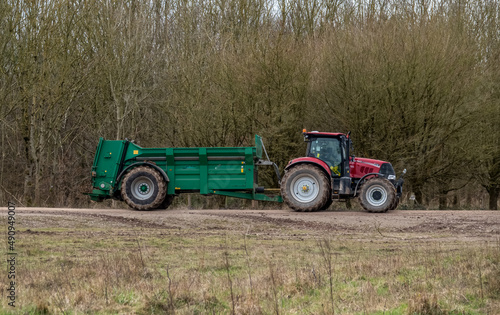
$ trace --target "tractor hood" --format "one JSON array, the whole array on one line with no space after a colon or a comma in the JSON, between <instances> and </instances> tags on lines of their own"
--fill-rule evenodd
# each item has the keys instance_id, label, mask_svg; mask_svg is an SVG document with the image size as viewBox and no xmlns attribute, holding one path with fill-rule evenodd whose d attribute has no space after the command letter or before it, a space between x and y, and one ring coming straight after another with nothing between
<instances>
[{"instance_id":1,"label":"tractor hood","mask_svg":"<svg viewBox=\"0 0 500 315\"><path fill-rule=\"evenodd\" d=\"M354 160L349 162L351 178L360 178L369 173L381 173L387 175L395 175L394 169L390 163L385 161L378 160L366 158L355 157Z\"/></svg>"}]
</instances>

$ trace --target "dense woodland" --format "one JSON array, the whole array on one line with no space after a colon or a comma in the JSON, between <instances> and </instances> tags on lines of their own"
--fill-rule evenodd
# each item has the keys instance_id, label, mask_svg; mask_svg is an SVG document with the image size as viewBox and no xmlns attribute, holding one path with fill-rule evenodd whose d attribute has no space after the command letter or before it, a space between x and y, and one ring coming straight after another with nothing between
<instances>
[{"instance_id":1,"label":"dense woodland","mask_svg":"<svg viewBox=\"0 0 500 315\"><path fill-rule=\"evenodd\" d=\"M407 167L404 204L413 193L418 206L430 208L497 208L500 189L500 4L498 0L332 0L147 0L1 0L0 5L0 200L4 206L8 200L27 206L90 206L90 200L81 193L90 191L90 170L99 136L111 139L133 139L142 146L252 146L254 134L263 135L270 157L283 169L289 159L305 154L301 129L344 132L351 131L356 155L392 161L398 174ZM262 176L266 185L278 185L271 177Z\"/></svg>"}]
</instances>

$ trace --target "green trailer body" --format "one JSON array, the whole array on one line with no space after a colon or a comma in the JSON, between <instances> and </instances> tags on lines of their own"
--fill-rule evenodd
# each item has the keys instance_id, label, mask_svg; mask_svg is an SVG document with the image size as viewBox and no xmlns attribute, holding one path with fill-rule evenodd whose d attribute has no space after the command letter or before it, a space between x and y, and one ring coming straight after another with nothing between
<instances>
[{"instance_id":1,"label":"green trailer body","mask_svg":"<svg viewBox=\"0 0 500 315\"><path fill-rule=\"evenodd\" d=\"M153 169L161 176L166 184L166 197L173 196L182 193L198 193L204 195L211 195L215 194L247 199L282 202L281 195L273 196L263 193L263 188L258 186L258 166L273 165L272 162L262 160L263 146L261 137L255 135L255 147L209 147L187 148L143 148L128 140L105 140L101 137L97 148L92 169L92 183L93 191L89 194L92 200L99 201L110 198L121 199L122 182L127 173L138 167L143 166Z\"/></svg>"}]
</instances>

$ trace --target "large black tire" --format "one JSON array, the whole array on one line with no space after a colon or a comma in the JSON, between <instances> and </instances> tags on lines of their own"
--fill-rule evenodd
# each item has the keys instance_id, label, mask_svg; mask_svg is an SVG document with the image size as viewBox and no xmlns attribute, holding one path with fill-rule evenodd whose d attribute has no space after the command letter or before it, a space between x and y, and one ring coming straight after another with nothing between
<instances>
[{"instance_id":1,"label":"large black tire","mask_svg":"<svg viewBox=\"0 0 500 315\"><path fill-rule=\"evenodd\" d=\"M396 197L388 210L395 210L398 206L400 199L400 198L396 196Z\"/></svg>"},{"instance_id":2,"label":"large black tire","mask_svg":"<svg viewBox=\"0 0 500 315\"><path fill-rule=\"evenodd\" d=\"M330 197L327 201L325 205L320 209L321 211L328 210L331 204L333 203L333 199Z\"/></svg>"},{"instance_id":3,"label":"large black tire","mask_svg":"<svg viewBox=\"0 0 500 315\"><path fill-rule=\"evenodd\" d=\"M172 204L174 197L174 195L166 195L163 202L162 202L158 208L161 209L166 209Z\"/></svg>"},{"instance_id":4,"label":"large black tire","mask_svg":"<svg viewBox=\"0 0 500 315\"><path fill-rule=\"evenodd\" d=\"M362 185L359 198L361 206L368 212L385 212L389 210L394 205L396 197L396 192L394 187L391 182L384 178L378 178L369 179Z\"/></svg>"},{"instance_id":5,"label":"large black tire","mask_svg":"<svg viewBox=\"0 0 500 315\"><path fill-rule=\"evenodd\" d=\"M160 207L166 196L166 184L162 176L155 170L149 167L141 166L133 169L124 176L121 188L121 194L124 201L132 208L138 210L150 210Z\"/></svg>"},{"instance_id":6,"label":"large black tire","mask_svg":"<svg viewBox=\"0 0 500 315\"><path fill-rule=\"evenodd\" d=\"M321 210L327 203L331 196L330 184L325 173L315 166L308 164L302 164L287 170L282 180L281 188L281 192L284 202L291 208L296 211L303 211L305 212Z\"/></svg>"}]
</instances>

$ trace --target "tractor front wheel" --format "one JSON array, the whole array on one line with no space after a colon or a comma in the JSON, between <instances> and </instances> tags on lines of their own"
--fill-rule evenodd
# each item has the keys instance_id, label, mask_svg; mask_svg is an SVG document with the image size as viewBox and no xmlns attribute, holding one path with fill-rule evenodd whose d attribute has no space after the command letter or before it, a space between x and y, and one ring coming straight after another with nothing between
<instances>
[{"instance_id":1,"label":"tractor front wheel","mask_svg":"<svg viewBox=\"0 0 500 315\"><path fill-rule=\"evenodd\" d=\"M326 175L318 168L312 165L304 164L296 166L289 170L287 170L282 180L281 191L284 202L291 208L296 211L316 211L320 210L326 205L329 200L331 193L329 182Z\"/></svg>"},{"instance_id":2,"label":"tractor front wheel","mask_svg":"<svg viewBox=\"0 0 500 315\"><path fill-rule=\"evenodd\" d=\"M394 205L396 201L396 192L394 186L387 179L383 178L371 178L366 181L363 185L360 192L360 204L366 211L371 212L385 212L391 209Z\"/></svg>"},{"instance_id":3,"label":"tractor front wheel","mask_svg":"<svg viewBox=\"0 0 500 315\"><path fill-rule=\"evenodd\" d=\"M398 207L399 203L400 197L396 197L388 210L394 210Z\"/></svg>"},{"instance_id":4,"label":"tractor front wheel","mask_svg":"<svg viewBox=\"0 0 500 315\"><path fill-rule=\"evenodd\" d=\"M167 196L166 195L166 184L160 173L149 167L141 166L133 169L124 176L121 188L121 194L124 201L132 208L138 210L151 210L159 207Z\"/></svg>"}]
</instances>

